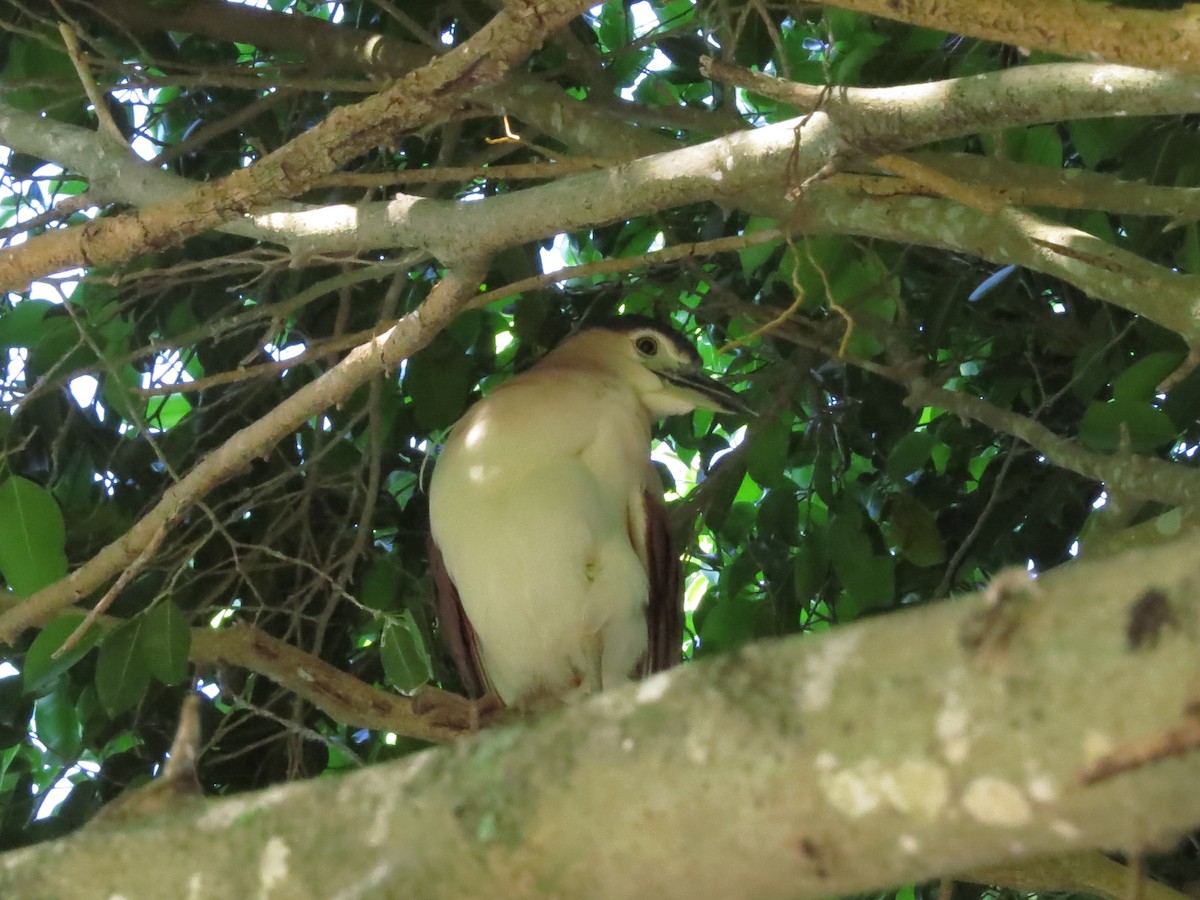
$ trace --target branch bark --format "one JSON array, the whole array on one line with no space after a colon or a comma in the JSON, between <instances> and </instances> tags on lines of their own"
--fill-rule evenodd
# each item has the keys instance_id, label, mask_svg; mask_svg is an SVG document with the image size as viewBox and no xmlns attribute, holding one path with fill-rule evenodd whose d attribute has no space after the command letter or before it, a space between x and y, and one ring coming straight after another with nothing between
<instances>
[{"instance_id":1,"label":"branch bark","mask_svg":"<svg viewBox=\"0 0 1200 900\"><path fill-rule=\"evenodd\" d=\"M1181 335L1192 346L1200 344L1200 277L1170 270L1079 230L1011 208L993 217L950 201L915 197L864 198L816 187L792 214L802 231L856 234L965 252L1001 265L1016 264L1063 279L1090 295L1143 316Z\"/></svg>"},{"instance_id":2,"label":"branch bark","mask_svg":"<svg viewBox=\"0 0 1200 900\"><path fill-rule=\"evenodd\" d=\"M504 884L506 896L692 896L698 883L712 896L817 897L860 892L958 871L1095 847L1137 848L1155 845L1200 823L1200 753L1146 761L1138 769L1088 786L1079 777L1098 762L1191 720L1197 701L1200 599L1195 566L1200 537L1063 568L1032 583L1004 578L983 596L863 621L825 634L762 644L661 675L519 728L499 729L446 748L335 779L325 778L211 802L119 828L93 830L0 857L0 892L7 896L295 896L475 896ZM1147 635L1139 611L1151 594L1169 606L1170 613Z\"/></svg>"},{"instance_id":3,"label":"branch bark","mask_svg":"<svg viewBox=\"0 0 1200 900\"><path fill-rule=\"evenodd\" d=\"M1145 10L1076 0L896 0L835 0L833 5L912 24L1070 56L1097 58L1132 65L1200 73L1200 10L1189 4L1175 10Z\"/></svg>"},{"instance_id":4,"label":"branch bark","mask_svg":"<svg viewBox=\"0 0 1200 900\"><path fill-rule=\"evenodd\" d=\"M823 114L816 114L795 143L796 120L747 131L596 172L469 203L430 200L403 195L392 203L313 207L301 204L282 204L269 213L225 224L224 229L250 237L283 243L299 254L366 250L399 246L422 247L446 259L481 246L508 246L549 236L570 227L594 225L674 206L714 199L732 205L754 205L747 192L755 183L784 181L794 145L798 149L794 175L805 178L835 156L848 154L865 161L885 152L899 152L934 140L1046 121L1114 115L1182 114L1200 112L1200 79L1108 66L1062 64L1031 67L931 84L857 91L853 102L832 95ZM158 204L195 185L130 159L115 160L100 153L95 134L0 105L0 137L11 147L63 165L95 181L101 198L139 204ZM514 222L524 226L514 234Z\"/></svg>"},{"instance_id":5,"label":"branch bark","mask_svg":"<svg viewBox=\"0 0 1200 900\"><path fill-rule=\"evenodd\" d=\"M404 77L389 88L356 105L335 109L324 121L246 169L239 170L214 183L197 186L186 195L129 214L45 234L0 253L0 290L20 290L36 277L81 265L109 265L169 246L282 197L289 197L372 147L390 143L398 133L429 122L451 111L461 97L480 87L497 82L510 68L539 46L548 32L562 25L588 5L577 0L526 0L506 6L488 25L461 46Z\"/></svg>"},{"instance_id":6,"label":"branch bark","mask_svg":"<svg viewBox=\"0 0 1200 900\"><path fill-rule=\"evenodd\" d=\"M463 735L463 722L456 725L442 720L433 709L428 715L417 712L412 699L374 687L290 644L249 625L239 625L225 629L193 628L189 660L199 665L223 663L263 675L324 712L336 721L352 727L383 730L435 743L445 743Z\"/></svg>"},{"instance_id":7,"label":"branch bark","mask_svg":"<svg viewBox=\"0 0 1200 900\"><path fill-rule=\"evenodd\" d=\"M319 70L360 73L378 78L398 77L436 56L431 50L386 35L304 16L294 16L211 0L189 0L161 12L143 4L134 6L121 0L103 0L102 9L108 18L137 33L186 32L219 40L249 43L265 49L303 55L309 65ZM578 102L557 85L528 74L512 74L498 85L478 89L471 99L489 106L498 114L507 113L582 152L607 155L624 154L633 156L670 149L676 142L649 129L631 127L626 121L652 111L628 102L599 103L595 95L586 103ZM685 115L692 126L701 126L701 133L720 133L729 130L727 123L711 132L713 116L681 109L670 111L678 117Z\"/></svg>"}]
</instances>

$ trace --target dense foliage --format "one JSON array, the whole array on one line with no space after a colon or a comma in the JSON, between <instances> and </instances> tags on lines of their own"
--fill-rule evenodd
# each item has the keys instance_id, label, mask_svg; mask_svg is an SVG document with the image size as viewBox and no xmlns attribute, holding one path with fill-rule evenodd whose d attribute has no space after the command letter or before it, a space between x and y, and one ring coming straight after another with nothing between
<instances>
[{"instance_id":1,"label":"dense foliage","mask_svg":"<svg viewBox=\"0 0 1200 900\"><path fill-rule=\"evenodd\" d=\"M1200 379L1174 303L1200 267L1194 199L1200 144L1193 116L1098 108L1067 95L1065 110L1043 115L1034 100L998 96L994 122L957 132L959 100L928 100L930 116L952 123L881 141L846 127L831 156L785 165L773 158L746 189L714 178L683 201L656 198L653 172L623 216L587 212L634 160L789 121L806 110L785 101L786 82L831 87L821 103L867 102L853 91L1027 69L1059 59L1031 50L871 17L831 5L611 0L574 20L498 85L451 97L416 129L381 138L334 173L316 173L286 210L311 213L305 222L203 230L185 240L157 239L148 252L41 276L0 302L0 609L11 610L116 542L123 560L78 606L56 609L19 630L0 670L0 847L65 834L108 800L150 779L168 749L185 691L205 688L200 779L209 793L235 792L411 753L427 745L368 718L370 693L346 697L344 706L280 686L277 644L257 644L234 661L219 639L238 623L329 664L363 685L406 694L425 683L459 687L438 640L427 567L427 502L421 487L444 431L475 398L524 368L581 321L629 311L676 324L759 413L752 421L703 413L665 422L655 454L685 548L689 658L699 659L763 638L828 627L975 588L1007 566L1040 571L1142 537L1135 527L1170 513L1188 522ZM13 254L35 251L39 234L169 201L182 181L141 179L146 168L197 184L246 169L434 54L465 43L501 4L272 0L265 10L209 1L68 0L4 5L0 137L5 150L0 225ZM489 253L484 288L495 292L459 315L396 372L333 397L283 438L185 491L179 515L135 541L126 537L206 457L235 440L350 352L417 308L476 240ZM510 207L512 239L483 219L487 232L382 240L369 224L396 195L464 203L436 208L465 216L567 177L560 194L530 195L529 205ZM147 163L135 166L96 116L85 82L100 92L104 115ZM1026 226L1029 257L1005 249L1027 223L1058 230L1055 244ZM56 652L103 597L104 614L64 653ZM1096 293L1099 279L1125 283L1141 305ZM565 265L583 268L512 291L504 287ZM1142 458L1161 460L1171 479L1140 477ZM823 112L793 129L798 148ZM924 152L890 164L877 159L910 149ZM525 227L538 196L546 219ZM779 78L750 86L748 70Z\"/></svg>"}]
</instances>

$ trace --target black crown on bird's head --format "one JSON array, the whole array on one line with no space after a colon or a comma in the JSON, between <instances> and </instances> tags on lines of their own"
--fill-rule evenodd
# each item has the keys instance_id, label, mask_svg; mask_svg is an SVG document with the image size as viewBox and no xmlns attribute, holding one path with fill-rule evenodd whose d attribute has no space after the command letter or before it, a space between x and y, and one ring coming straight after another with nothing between
<instances>
[{"instance_id":1,"label":"black crown on bird's head","mask_svg":"<svg viewBox=\"0 0 1200 900\"><path fill-rule=\"evenodd\" d=\"M670 342L680 354L686 356L694 365L701 365L701 358L699 353L691 342L681 334L670 323L640 314L623 314L595 318L584 323L576 333L580 333L590 330L606 330L621 334L626 334L634 331L651 329Z\"/></svg>"}]
</instances>

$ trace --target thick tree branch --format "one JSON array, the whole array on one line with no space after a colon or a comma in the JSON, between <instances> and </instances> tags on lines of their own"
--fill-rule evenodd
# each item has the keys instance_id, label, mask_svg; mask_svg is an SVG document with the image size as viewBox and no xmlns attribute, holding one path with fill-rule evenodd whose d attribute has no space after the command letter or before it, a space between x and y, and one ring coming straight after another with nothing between
<instances>
[{"instance_id":1,"label":"thick tree branch","mask_svg":"<svg viewBox=\"0 0 1200 900\"><path fill-rule=\"evenodd\" d=\"M391 371L405 358L428 344L468 301L483 278L486 266L476 259L448 272L418 309L401 319L392 329L350 352L340 363L280 403L274 410L241 430L201 460L189 473L166 490L161 500L125 534L102 549L93 558L61 580L36 593L15 608L0 614L0 643L11 643L24 628L42 623L59 610L85 599L90 593L131 565L159 530L167 527L216 486L232 478L310 417L344 400L350 393L370 379Z\"/></svg>"},{"instance_id":2,"label":"thick tree branch","mask_svg":"<svg viewBox=\"0 0 1200 900\"><path fill-rule=\"evenodd\" d=\"M711 896L814 897L849 894L953 872L1088 848L1153 846L1200 823L1200 753L1147 761L1137 770L1085 787L1078 776L1097 762L1176 727L1195 713L1200 639L1187 624L1200 615L1195 569L1199 538L1089 563L1073 563L1034 582L1004 579L984 596L871 619L819 635L761 644L603 695L525 728L497 730L446 748L342 777L279 787L10 853L0 860L0 892L13 896L223 896L474 896L502 883L510 897L578 895L581 884L607 896L692 897L699 882ZM1136 617L1149 593L1168 604L1172 614L1147 641Z\"/></svg>"},{"instance_id":3,"label":"thick tree branch","mask_svg":"<svg viewBox=\"0 0 1200 900\"><path fill-rule=\"evenodd\" d=\"M385 34L369 32L307 16L290 15L212 0L194 0L159 11L146 4L131 5L123 0L104 0L100 7L107 18L139 34L166 31L192 33L223 41L249 43L265 49L300 54L317 70L360 73L378 78L396 77L430 61L435 55L432 51ZM612 155L619 153L637 155L669 149L677 142L647 129L630 127L626 121L646 111L630 102L599 104L592 97L586 104L573 99L560 87L531 75L512 73L499 85L479 89L471 99L513 116L585 153ZM691 126L700 128L700 133L713 133L714 117L685 110L672 111L687 116ZM717 134L729 129L718 126Z\"/></svg>"},{"instance_id":4,"label":"thick tree branch","mask_svg":"<svg viewBox=\"0 0 1200 900\"><path fill-rule=\"evenodd\" d=\"M1200 73L1200 12L1193 3L1174 10L1138 9L1078 0L888 0L835 0L833 5L917 25L1069 56L1104 59L1125 64Z\"/></svg>"},{"instance_id":5,"label":"thick tree branch","mask_svg":"<svg viewBox=\"0 0 1200 900\"><path fill-rule=\"evenodd\" d=\"M1060 169L971 154L920 151L906 154L906 158L933 169L974 189L986 191L1001 205L1050 207L1066 209L1084 209L1135 215L1169 216L1176 223L1200 218L1200 188L1149 185L1139 181L1124 181L1111 175L1083 169ZM858 191L877 197L902 196L940 196L908 178L842 173L833 176L821 184L821 190L831 186L847 192Z\"/></svg>"},{"instance_id":6,"label":"thick tree branch","mask_svg":"<svg viewBox=\"0 0 1200 900\"><path fill-rule=\"evenodd\" d=\"M239 170L214 183L196 187L187 195L129 214L39 236L14 249L0 251L0 289L21 289L38 276L81 265L107 265L134 258L142 253L167 247L279 198L296 194L313 181L371 148L394 140L394 135L447 114L464 94L499 80L508 70L540 45L547 34L587 7L578 0L526 0L506 6L488 25L461 46L404 77L388 89L353 106L335 109L324 121L246 169Z\"/></svg>"},{"instance_id":7,"label":"thick tree branch","mask_svg":"<svg viewBox=\"0 0 1200 900\"><path fill-rule=\"evenodd\" d=\"M887 89L887 101L854 108L843 106L821 113L723 137L698 145L651 156L601 172L570 176L559 181L474 202L439 201L400 195L383 210L378 204L361 207L329 207L308 212L268 214L260 222L299 236L294 245L301 249L363 251L385 246L418 246L441 258L461 246L477 249L541 239L566 230L606 223L694 202L714 201L734 206L754 206L756 198L746 194L759 185L802 181L833 159L869 159L933 141L986 130L1074 118L1118 114L1146 114L1199 109L1200 77L1161 75L1136 69L1071 65L1029 67L954 81Z\"/></svg>"},{"instance_id":8,"label":"thick tree branch","mask_svg":"<svg viewBox=\"0 0 1200 900\"><path fill-rule=\"evenodd\" d=\"M584 226L647 212L661 204L678 205L718 196L727 202L744 201L744 190L757 181L782 179L793 146L792 135L798 119L644 159L632 164L570 178L470 204L429 200L420 201L420 227L412 218L417 198L402 197L397 204L319 207L287 204L275 214L255 217L253 229L241 221L225 226L239 233L303 247L309 253L409 245L436 247L453 254L459 241L473 246L481 237L492 245L511 232L515 208L533 215L527 240L558 232L565 211ZM796 173L803 177L817 170L835 153L850 153L864 159L949 137L1064 118L1200 112L1200 79L1106 66L1067 64L1036 66L934 84L877 89L875 97L851 104L830 101L831 125L819 115L801 133ZM13 148L59 163L99 182L101 196L138 204L157 203L194 184L135 162L100 157L93 134L0 105L0 136ZM655 205L641 199L649 182ZM467 216L471 226L454 227Z\"/></svg>"},{"instance_id":9,"label":"thick tree branch","mask_svg":"<svg viewBox=\"0 0 1200 900\"><path fill-rule=\"evenodd\" d=\"M286 244L299 254L414 246L448 259L481 247L509 246L555 234L567 228L589 226L688 203L712 200L783 216L788 208L777 191L765 204L748 192L755 184L783 182L793 163L793 177L806 178L834 156L849 154L866 161L884 152L899 151L937 139L1061 118L1200 111L1200 77L1165 75L1110 66L1068 64L1032 67L936 84L879 89L860 103L829 102L829 117L815 115L795 144L797 120L740 133L594 173L583 174L472 203L430 200L402 195L392 203L314 207L285 203L275 212L225 224L230 232ZM194 185L131 160L98 156L96 135L0 105L0 136L13 148L59 163L92 179L97 197L150 205Z\"/></svg>"},{"instance_id":10,"label":"thick tree branch","mask_svg":"<svg viewBox=\"0 0 1200 900\"><path fill-rule=\"evenodd\" d=\"M474 247L513 243L547 236L569 226L582 226L645 212L647 207L707 199L716 191L728 202L791 217L799 229L841 231L968 252L1002 264L1017 263L1070 281L1086 292L1157 321L1194 344L1200 341L1196 278L1168 270L1077 230L1023 216L993 217L943 200L899 197L863 199L860 195L817 184L796 209L774 191L764 198L747 196L748 187L764 175L778 183L791 153L793 122L748 132L597 173L584 174L470 204L402 197L392 203L310 209L293 204L290 212L267 214L226 226L237 233L291 241L294 250L311 253L415 243L452 257ZM97 140L93 133L10 110L7 118L21 126L12 143L24 151L46 156L54 151L62 163L96 176L101 194L124 193L124 199L139 203L188 183L131 161L90 161ZM933 161L955 177L970 178L977 170L986 184L1021 174L1035 185L1053 177L1069 200L1078 200L1077 184L1098 202L1106 192L1120 208L1137 208L1136 188L1090 173L1060 175L993 161L951 156ZM1145 187L1144 211L1184 217L1193 213L1194 194L1185 190ZM1053 80L1107 98L1090 87L1101 69L1073 65L1036 73L1038 83ZM1200 84L1197 79L1124 70L1130 75L1122 102L1135 102L1125 92L1135 90L1144 76L1161 81L1165 91L1177 98L1184 82ZM837 137L826 128L823 139L805 140L809 170ZM1143 108L1162 105L1161 98L1142 98ZM713 172L723 165L726 173L714 185ZM968 121L967 128L983 127L981 107L979 121ZM1031 199L1018 188L1010 199ZM526 234L513 227L520 221Z\"/></svg>"},{"instance_id":11,"label":"thick tree branch","mask_svg":"<svg viewBox=\"0 0 1200 900\"><path fill-rule=\"evenodd\" d=\"M212 0L188 0L165 7L141 3L132 4L121 0L94 0L86 4L103 18L136 34L172 31L198 35L218 40L240 42L271 50L284 50L303 55L312 71L353 72L388 77L408 72L431 61L436 55L425 47L304 15L287 15L270 10Z\"/></svg>"},{"instance_id":12,"label":"thick tree branch","mask_svg":"<svg viewBox=\"0 0 1200 900\"><path fill-rule=\"evenodd\" d=\"M1063 279L1092 296L1146 317L1181 335L1190 345L1200 344L1200 278L1160 266L1084 232L1011 208L994 217L946 200L913 197L865 198L816 188L809 193L792 215L800 230L856 234L965 252L1001 264L1016 264Z\"/></svg>"},{"instance_id":13,"label":"thick tree branch","mask_svg":"<svg viewBox=\"0 0 1200 900\"><path fill-rule=\"evenodd\" d=\"M728 202L789 217L800 229L845 231L969 252L1002 264L1014 262L1066 279L1089 293L1161 323L1194 344L1200 342L1195 277L1175 273L1076 230L1014 212L995 218L943 200L912 198L871 199L817 185L795 210L775 190L755 199L746 192L760 178L779 182L792 154L792 122L731 136L597 173L586 174L469 204L401 197L389 204L304 209L257 216L255 227L232 222L238 232L297 237L292 248L306 252L356 249L401 244L418 245L450 258L467 251L544 237L564 229L623 218L655 208L712 198L714 190ZM1101 112L1090 99L1111 96L1094 90L1095 80L1113 69L1073 65L1038 67L1004 74L1015 95L1026 96L1026 86L1056 84L1082 115ZM65 163L87 169L95 135L14 112L9 121L20 121L19 150L48 153L54 140ZM1109 113L1132 105L1142 111L1183 102L1181 90L1197 79L1117 69L1128 78L1113 88L1121 101ZM118 178L130 200L186 182L125 162L116 170L92 163L101 178ZM817 118L805 133L802 172L810 171L839 145L839 136L826 119ZM1067 195L1076 181L1094 196L1109 186L1114 203L1137 207L1134 190L1089 173L1077 178L1055 175ZM1145 211L1189 215L1195 198L1185 191L1174 204L1158 209L1167 188L1145 188ZM1017 174L995 162L950 157L944 164L954 177L969 177L971 164L985 173L1000 165L996 178ZM973 121L965 107L954 120L968 130L984 126L984 118L1013 125L979 96ZM907 128L888 136L886 122L867 142L878 146L886 139L917 141ZM931 127L917 107L900 108L902 122L918 122L927 138ZM1146 78L1158 83L1167 96L1133 97ZM1013 113L1029 120L1022 101Z\"/></svg>"}]
</instances>

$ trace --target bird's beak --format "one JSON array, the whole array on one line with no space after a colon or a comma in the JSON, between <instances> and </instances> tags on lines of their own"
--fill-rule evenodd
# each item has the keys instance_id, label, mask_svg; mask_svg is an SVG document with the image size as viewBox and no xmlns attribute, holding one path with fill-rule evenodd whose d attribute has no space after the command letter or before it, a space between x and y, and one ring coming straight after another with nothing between
<instances>
[{"instance_id":1,"label":"bird's beak","mask_svg":"<svg viewBox=\"0 0 1200 900\"><path fill-rule=\"evenodd\" d=\"M739 394L699 370L684 369L673 371L660 371L659 375L667 382L687 392L695 402L698 407L726 413L740 413L748 415L755 414L742 400Z\"/></svg>"}]
</instances>

